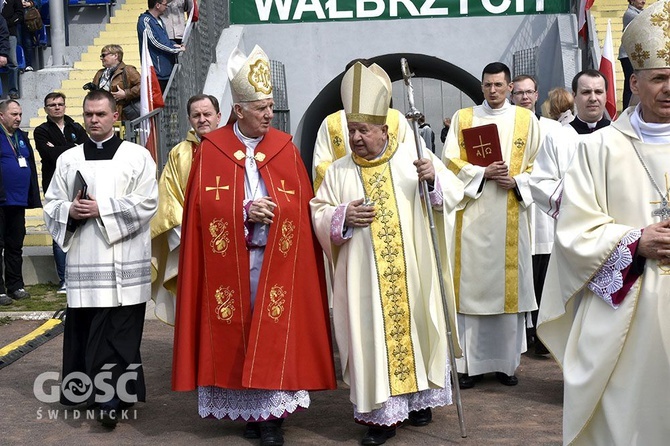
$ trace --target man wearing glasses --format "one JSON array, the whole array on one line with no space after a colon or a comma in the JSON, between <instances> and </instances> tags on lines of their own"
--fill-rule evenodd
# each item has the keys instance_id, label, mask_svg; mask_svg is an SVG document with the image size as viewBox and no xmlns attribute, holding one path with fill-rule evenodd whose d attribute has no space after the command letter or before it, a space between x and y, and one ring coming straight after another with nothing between
<instances>
[{"instance_id":1,"label":"man wearing glasses","mask_svg":"<svg viewBox=\"0 0 670 446\"><path fill-rule=\"evenodd\" d=\"M145 29L147 34L149 51L156 74L162 91L164 92L174 65L176 61L176 54L185 50L184 46L176 43L169 39L165 26L160 16L166 13L168 0L148 0L148 10L139 16L137 27L138 36L141 53Z\"/></svg>"},{"instance_id":2,"label":"man wearing glasses","mask_svg":"<svg viewBox=\"0 0 670 446\"><path fill-rule=\"evenodd\" d=\"M47 115L46 122L38 126L34 131L34 139L36 148L41 157L42 165L42 189L46 193L54 173L57 158L67 150L86 141L87 137L86 131L81 125L65 114L66 107L65 103L66 97L62 92L51 92L44 97L44 109ZM53 241L53 252L60 285L58 293L63 295L66 291L65 284L65 265L66 255L57 244Z\"/></svg>"},{"instance_id":3,"label":"man wearing glasses","mask_svg":"<svg viewBox=\"0 0 670 446\"><path fill-rule=\"evenodd\" d=\"M507 98L513 87L509 67L496 61L483 68L482 89L485 99L482 105L459 110L455 114L445 142L443 161L465 184L465 196L456 218L454 280L458 310L459 343L463 347L464 359L457 361L461 388L473 387L482 374L494 372L498 381L511 387L518 383L515 372L520 362L520 354L526 350L525 313L537 309L533 289L531 262L529 207L532 202L528 179L540 142L539 124L533 113L526 109L512 105ZM483 166L468 158L462 131L468 127L492 144L499 143L502 160ZM498 142L493 131L485 132L477 127L494 123L498 136Z\"/></svg>"},{"instance_id":4,"label":"man wearing glasses","mask_svg":"<svg viewBox=\"0 0 670 446\"><path fill-rule=\"evenodd\" d=\"M533 272L533 282L536 299L539 308L546 273L554 237L554 220L533 203L529 212L533 244L531 245ZM544 141L545 136L561 126L558 121L540 116L536 111L536 103L539 97L538 92L537 80L528 74L517 75L513 80L512 102L516 105L527 109L536 114L540 125L541 141ZM539 355L544 355L549 353L545 346L536 338L535 329L538 314L537 310L531 313L532 325L527 331L529 345L534 345L534 354ZM537 167L537 158L533 166Z\"/></svg>"}]
</instances>

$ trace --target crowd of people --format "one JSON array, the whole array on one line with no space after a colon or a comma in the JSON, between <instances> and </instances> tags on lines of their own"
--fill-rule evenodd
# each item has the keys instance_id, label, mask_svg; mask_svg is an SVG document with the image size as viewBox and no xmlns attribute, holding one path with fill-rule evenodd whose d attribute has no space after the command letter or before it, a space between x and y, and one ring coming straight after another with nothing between
<instances>
[{"instance_id":1,"label":"crowd of people","mask_svg":"<svg viewBox=\"0 0 670 446\"><path fill-rule=\"evenodd\" d=\"M630 90L639 100L612 123L605 112L608 82L600 71L585 68L572 79L571 91L552 88L538 115L538 80L530 75L515 76L501 61L487 64L480 74L484 103L461 109L444 122L442 157L435 156L434 133L421 117L414 124L390 106L392 85L388 74L375 63L359 58L346 65L340 91L344 108L326 117L318 130L310 178L290 135L273 128L273 88L268 55L257 45L248 55L236 48L226 62L234 107L227 123L216 97L201 93L190 98L185 109L192 129L172 151L158 181L155 162L146 149L116 137L113 126L138 96L138 70L123 63L123 48L109 44L101 49L102 64L85 99L83 128L66 115L66 95L55 91L43 98L48 120L35 130L35 146L41 157L45 220L50 233L61 289L68 301L63 348L63 376L76 371L90 377L109 371L113 389L101 403L97 387L86 403L106 428L116 427L122 409L147 398L140 351L146 302L155 299L157 317L175 327L171 385L174 391L196 391L200 417L244 422L241 434L266 446L282 446L284 420L310 407L310 392L336 389L331 323L355 422L366 427L360 444L384 445L404 423L419 427L431 423L434 409L453 403L452 388L471 389L489 373L504 386L517 386L520 357L532 344L535 355L552 355L562 366L565 393L563 431L565 445L663 444L670 425L664 406L669 396L660 384L670 378L670 362L664 352L670 268L670 186L667 149L670 145L670 60L665 53L670 37L659 18L670 16L670 1L663 0L633 17L621 40L631 59ZM21 275L21 249L25 232L25 209L41 206L34 152L21 124L22 108L14 98L0 103L0 174L0 245L4 274L0 276L0 306L28 297ZM138 20L138 34L152 41L156 66L183 49L178 26L164 27L160 18L168 8L167 0L149 0L149 10ZM117 382L130 366L137 374L120 392ZM433 226L426 217L428 208L436 214ZM62 404L78 404L63 392ZM174 4L183 14L190 2ZM455 362L459 380L449 377Z\"/></svg>"}]
</instances>

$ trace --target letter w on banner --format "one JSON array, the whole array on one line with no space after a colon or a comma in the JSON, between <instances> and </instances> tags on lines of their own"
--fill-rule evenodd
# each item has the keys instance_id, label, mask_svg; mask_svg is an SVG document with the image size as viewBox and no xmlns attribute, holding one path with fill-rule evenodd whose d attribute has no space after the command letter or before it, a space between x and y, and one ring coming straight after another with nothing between
<instances>
[{"instance_id":1,"label":"letter w on banner","mask_svg":"<svg viewBox=\"0 0 670 446\"><path fill-rule=\"evenodd\" d=\"M601 60L600 61L599 70L607 80L608 88L606 98L606 109L611 119L614 121L617 115L616 86L616 79L614 67L614 58L611 25L611 20L608 20L607 31L602 50Z\"/></svg>"},{"instance_id":2,"label":"letter w on banner","mask_svg":"<svg viewBox=\"0 0 670 446\"><path fill-rule=\"evenodd\" d=\"M141 70L141 89L140 93L141 101L141 117L158 108L164 107L164 102L161 90L148 48L148 40L146 28L142 39ZM140 142L151 154L154 160L157 161L156 124L156 115L141 123Z\"/></svg>"}]
</instances>

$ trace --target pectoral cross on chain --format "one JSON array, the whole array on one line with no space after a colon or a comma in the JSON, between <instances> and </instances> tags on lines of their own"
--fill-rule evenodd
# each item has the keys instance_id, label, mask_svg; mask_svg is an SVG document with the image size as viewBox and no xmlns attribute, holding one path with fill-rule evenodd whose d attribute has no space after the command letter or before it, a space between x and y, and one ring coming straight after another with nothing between
<instances>
[{"instance_id":1,"label":"pectoral cross on chain","mask_svg":"<svg viewBox=\"0 0 670 446\"><path fill-rule=\"evenodd\" d=\"M206 187L205 186L205 191L207 192L212 191L216 191L215 201L219 201L220 197L219 192L221 190L229 190L229 186L228 185L224 186L219 186L220 180L220 176L216 176L216 186Z\"/></svg>"},{"instance_id":2,"label":"pectoral cross on chain","mask_svg":"<svg viewBox=\"0 0 670 446\"><path fill-rule=\"evenodd\" d=\"M670 218L670 207L668 207L668 199L664 198L660 201L649 202L652 204L660 204L659 208L652 211L652 216L655 217L660 216L662 220L666 220Z\"/></svg>"},{"instance_id":3,"label":"pectoral cross on chain","mask_svg":"<svg viewBox=\"0 0 670 446\"><path fill-rule=\"evenodd\" d=\"M659 216L662 220L666 220L670 218L670 208L668 205L668 195L670 195L670 183L668 177L667 172L665 176L666 184L666 197L661 197L661 201L653 201L649 204L659 204L660 206L659 208L652 211L652 216L655 217Z\"/></svg>"},{"instance_id":4,"label":"pectoral cross on chain","mask_svg":"<svg viewBox=\"0 0 670 446\"><path fill-rule=\"evenodd\" d=\"M276 189L281 192L283 192L286 196L287 201L291 202L290 201L290 198L288 197L289 193L291 195L295 195L295 190L286 190L285 187L285 180L281 180L281 187Z\"/></svg>"}]
</instances>

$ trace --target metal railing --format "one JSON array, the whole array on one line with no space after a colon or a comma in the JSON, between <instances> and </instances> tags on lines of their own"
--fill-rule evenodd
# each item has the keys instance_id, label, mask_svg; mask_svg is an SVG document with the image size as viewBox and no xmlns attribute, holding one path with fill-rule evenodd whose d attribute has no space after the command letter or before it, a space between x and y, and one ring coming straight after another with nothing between
<instances>
[{"instance_id":1,"label":"metal railing","mask_svg":"<svg viewBox=\"0 0 670 446\"><path fill-rule=\"evenodd\" d=\"M217 0L200 0L198 4L199 8L199 20L195 23L187 41L184 42L186 50L178 56L178 62L174 67L164 94L165 107L132 121L125 121L125 139L139 144L143 123L149 119L155 119L158 139L157 150L157 164L160 171L167 160L167 154L172 147L183 140L190 127L186 111L186 105L189 98L194 95L202 92L210 65L216 61L216 47L223 30L230 25L229 16L229 6L227 1Z\"/></svg>"}]
</instances>

